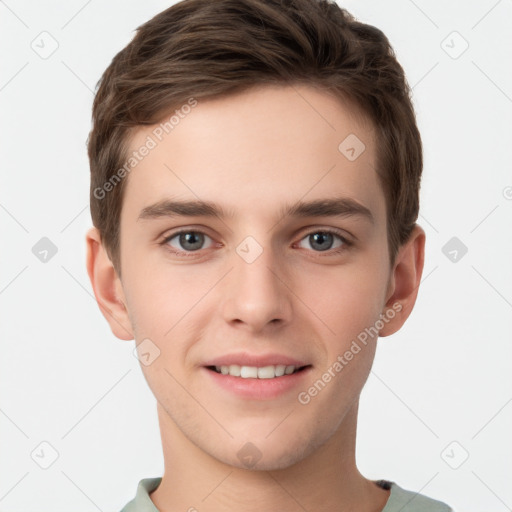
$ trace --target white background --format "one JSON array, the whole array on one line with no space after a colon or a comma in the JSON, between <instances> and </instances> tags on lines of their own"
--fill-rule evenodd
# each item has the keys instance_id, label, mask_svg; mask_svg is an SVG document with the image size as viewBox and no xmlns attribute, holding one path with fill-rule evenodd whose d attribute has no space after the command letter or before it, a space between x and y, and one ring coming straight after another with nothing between
<instances>
[{"instance_id":1,"label":"white background","mask_svg":"<svg viewBox=\"0 0 512 512\"><path fill-rule=\"evenodd\" d=\"M85 144L89 129L94 86L114 55L130 41L136 27L171 4L155 0L141 2L101 1L35 2L8 0L0 3L1 74L0 79L1 135L0 219L1 223L0 279L1 343L0 367L1 405L0 511L118 511L134 496L139 479L162 475L163 467L155 403L132 352L135 342L121 342L112 335L93 298L86 271L84 234L91 223L88 207L89 171ZM443 501L461 511L504 511L512 509L512 384L512 236L512 125L512 41L510 0L458 1L395 0L386 2L353 0L342 4L363 21L377 26L388 35L412 87L426 154L420 222L428 235L424 276L415 310L400 333L380 340L374 367L362 395L357 451L359 470L369 478L384 478ZM43 60L30 46L44 30L59 43L55 53ZM44 264L31 251L41 237L48 237L59 251ZM443 246L454 236L467 246L468 252L455 263L442 253ZM31 456L31 452L52 454L45 441L55 448L59 458L47 469L42 469Z\"/></svg>"}]
</instances>

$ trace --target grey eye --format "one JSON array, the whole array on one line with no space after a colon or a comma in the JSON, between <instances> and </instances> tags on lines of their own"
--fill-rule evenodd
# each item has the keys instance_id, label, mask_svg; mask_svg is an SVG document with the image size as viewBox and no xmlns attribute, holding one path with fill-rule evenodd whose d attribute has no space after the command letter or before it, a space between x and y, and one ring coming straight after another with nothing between
<instances>
[{"instance_id":1,"label":"grey eye","mask_svg":"<svg viewBox=\"0 0 512 512\"><path fill-rule=\"evenodd\" d=\"M344 240L339 235L326 231L319 231L311 233L301 240L300 245L305 241L307 241L312 249L320 252L330 250L330 249L339 247L344 244ZM338 245L334 246L336 237L339 241ZM301 247L305 247L302 244Z\"/></svg>"},{"instance_id":2,"label":"grey eye","mask_svg":"<svg viewBox=\"0 0 512 512\"><path fill-rule=\"evenodd\" d=\"M179 251L183 251L187 252L196 251L204 248L205 239L209 239L211 242L211 238L203 233L196 231L183 231L172 236L168 239L167 243L171 246Z\"/></svg>"}]
</instances>

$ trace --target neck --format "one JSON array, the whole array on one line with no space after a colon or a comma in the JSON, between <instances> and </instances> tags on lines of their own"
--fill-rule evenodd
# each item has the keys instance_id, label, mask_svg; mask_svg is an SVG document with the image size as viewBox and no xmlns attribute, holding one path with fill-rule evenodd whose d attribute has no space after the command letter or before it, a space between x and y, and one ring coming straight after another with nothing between
<instances>
[{"instance_id":1,"label":"neck","mask_svg":"<svg viewBox=\"0 0 512 512\"><path fill-rule=\"evenodd\" d=\"M359 473L355 461L355 446L358 402L356 401L332 437L309 456L284 469L261 471L242 469L225 464L211 456L190 442L176 426L165 410L158 404L158 414L162 440L165 468L161 484L151 495L151 500L160 511L189 510L224 512L235 509L240 512L260 512L264 510L305 510L309 512L324 511L342 512L352 510L363 512L380 512L389 498L389 492L378 487Z\"/></svg>"}]
</instances>

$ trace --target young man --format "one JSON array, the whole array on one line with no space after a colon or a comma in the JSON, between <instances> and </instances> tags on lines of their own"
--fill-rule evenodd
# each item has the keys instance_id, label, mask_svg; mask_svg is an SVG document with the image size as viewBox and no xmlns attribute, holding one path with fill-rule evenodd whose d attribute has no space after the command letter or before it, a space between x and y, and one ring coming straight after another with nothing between
<instances>
[{"instance_id":1,"label":"young man","mask_svg":"<svg viewBox=\"0 0 512 512\"><path fill-rule=\"evenodd\" d=\"M306 510L311 511L450 511L448 506L384 480L371 481L358 472L354 455L359 396L372 366L378 337L393 334L404 324L415 303L423 267L425 234L417 224L422 156L421 143L404 75L384 35L378 29L358 22L332 2L313 0L184 0L161 13L139 28L134 40L116 56L102 78L95 100L89 147L91 167L91 208L94 226L87 235L89 274L99 306L116 337L135 341L145 378L156 398L165 465L163 478L144 478L124 511Z\"/></svg>"}]
</instances>

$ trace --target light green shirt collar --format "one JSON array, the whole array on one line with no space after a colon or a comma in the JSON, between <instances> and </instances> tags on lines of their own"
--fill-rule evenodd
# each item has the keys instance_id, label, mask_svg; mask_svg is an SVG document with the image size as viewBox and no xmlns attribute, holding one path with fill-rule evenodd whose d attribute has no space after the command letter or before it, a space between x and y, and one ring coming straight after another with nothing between
<instances>
[{"instance_id":1,"label":"light green shirt collar","mask_svg":"<svg viewBox=\"0 0 512 512\"><path fill-rule=\"evenodd\" d=\"M405 490L400 487L394 482L390 482L391 486L389 498L384 508L381 512L403 512L407 509L407 512L453 512L453 509L444 503L437 501L415 492ZM151 500L149 495L157 488L161 481L161 477L143 479L139 482L135 498L124 507L120 512L159 512Z\"/></svg>"}]
</instances>

